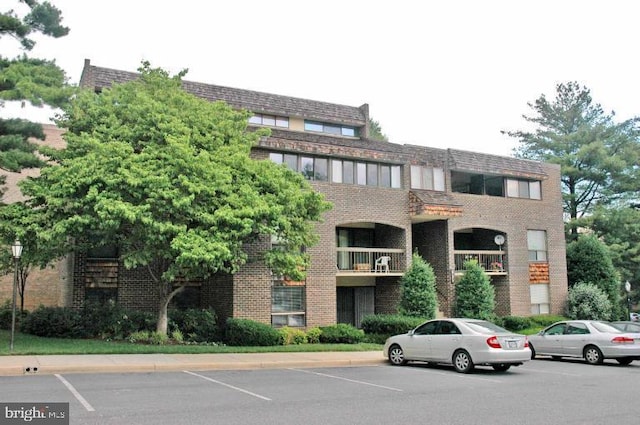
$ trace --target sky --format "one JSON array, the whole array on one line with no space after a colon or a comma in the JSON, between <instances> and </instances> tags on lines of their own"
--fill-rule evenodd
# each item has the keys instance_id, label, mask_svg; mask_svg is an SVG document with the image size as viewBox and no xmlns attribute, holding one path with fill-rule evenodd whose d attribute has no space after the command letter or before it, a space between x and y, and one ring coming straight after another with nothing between
<instances>
[{"instance_id":1,"label":"sky","mask_svg":"<svg viewBox=\"0 0 640 425\"><path fill-rule=\"evenodd\" d=\"M320 0L235 0L231 1L183 0L49 0L62 11L63 23L71 29L68 36L57 39L35 37L37 44L29 56L52 59L66 72L71 83L78 84L85 58L95 65L135 72L143 60L174 74L187 68L186 80L355 106L369 104L371 118L377 121L391 142L474 151L509 156L518 142L500 131L533 129L523 117L533 112L528 105L543 95L553 100L557 84L575 81L591 90L592 99L620 121L640 115L640 63L638 59L640 2L633 0L480 0ZM35 113L8 105L0 110L3 116L23 116L45 122L52 112ZM12 57L20 53L17 41L4 36L0 41L0 55ZM3 0L0 10L20 9L17 0Z\"/></svg>"}]
</instances>

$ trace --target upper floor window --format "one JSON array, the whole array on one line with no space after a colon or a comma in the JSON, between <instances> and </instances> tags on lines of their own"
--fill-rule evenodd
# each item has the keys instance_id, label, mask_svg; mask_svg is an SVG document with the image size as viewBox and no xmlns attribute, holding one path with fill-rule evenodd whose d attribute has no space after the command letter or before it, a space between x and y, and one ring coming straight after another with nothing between
<instances>
[{"instance_id":1,"label":"upper floor window","mask_svg":"<svg viewBox=\"0 0 640 425\"><path fill-rule=\"evenodd\" d=\"M541 181L511 179L496 175L475 174L457 171L451 171L451 183L453 192L504 197L512 197L532 199L541 199Z\"/></svg>"},{"instance_id":2,"label":"upper floor window","mask_svg":"<svg viewBox=\"0 0 640 425\"><path fill-rule=\"evenodd\" d=\"M255 114L248 119L250 124L287 128L289 127L289 121L288 117L270 115L262 114Z\"/></svg>"},{"instance_id":3,"label":"upper floor window","mask_svg":"<svg viewBox=\"0 0 640 425\"><path fill-rule=\"evenodd\" d=\"M302 173L308 180L325 181L330 181L334 183L356 184L370 186L397 188L401 188L401 166L377 163L325 158L308 155L302 155L272 152L268 155L273 162L287 165L290 169Z\"/></svg>"},{"instance_id":4,"label":"upper floor window","mask_svg":"<svg viewBox=\"0 0 640 425\"><path fill-rule=\"evenodd\" d=\"M540 181L517 180L515 179L506 179L507 193L507 197L513 197L533 199L541 200L541 186Z\"/></svg>"},{"instance_id":5,"label":"upper floor window","mask_svg":"<svg viewBox=\"0 0 640 425\"><path fill-rule=\"evenodd\" d=\"M401 167L398 165L390 165L366 162L358 162L347 160L332 159L331 164L332 174L331 181L337 183L356 184L370 186L397 188L401 188Z\"/></svg>"},{"instance_id":6,"label":"upper floor window","mask_svg":"<svg viewBox=\"0 0 640 425\"><path fill-rule=\"evenodd\" d=\"M529 256L529 261L547 261L547 244L546 231L542 230L528 230L527 233L528 250Z\"/></svg>"},{"instance_id":7,"label":"upper floor window","mask_svg":"<svg viewBox=\"0 0 640 425\"><path fill-rule=\"evenodd\" d=\"M274 163L285 164L291 169L301 173L309 180L324 181L328 181L328 160L329 159L309 156L302 156L294 154L285 154L272 152L270 154L270 158Z\"/></svg>"},{"instance_id":8,"label":"upper floor window","mask_svg":"<svg viewBox=\"0 0 640 425\"><path fill-rule=\"evenodd\" d=\"M345 126L314 121L305 120L304 127L305 131L317 132L329 134L345 136L352 137L356 137L358 134L356 127Z\"/></svg>"},{"instance_id":9,"label":"upper floor window","mask_svg":"<svg viewBox=\"0 0 640 425\"><path fill-rule=\"evenodd\" d=\"M445 185L444 170L441 168L426 167L411 165L411 188L416 189L424 189L441 191L445 191Z\"/></svg>"}]
</instances>

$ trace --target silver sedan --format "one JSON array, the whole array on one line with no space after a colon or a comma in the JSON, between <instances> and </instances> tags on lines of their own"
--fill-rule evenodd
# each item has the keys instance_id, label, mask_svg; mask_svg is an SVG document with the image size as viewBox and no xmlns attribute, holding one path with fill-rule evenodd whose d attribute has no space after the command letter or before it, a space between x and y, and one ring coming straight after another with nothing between
<instances>
[{"instance_id":1,"label":"silver sedan","mask_svg":"<svg viewBox=\"0 0 640 425\"><path fill-rule=\"evenodd\" d=\"M384 346L384 354L394 366L405 364L409 361L420 361L434 363L451 364L459 373L470 373L476 365L488 365L499 371L506 371L512 366L518 366L529 360L531 356L526 336L510 332L490 322L476 319L456 318L429 320L405 334L393 336L387 339Z\"/></svg>"},{"instance_id":2,"label":"silver sedan","mask_svg":"<svg viewBox=\"0 0 640 425\"><path fill-rule=\"evenodd\" d=\"M537 355L548 355L555 359L566 357L584 358L590 364L602 364L605 359L614 359L622 365L628 365L634 360L640 360L640 334L632 334L623 332L607 322L592 320L571 320L556 323L542 330L536 335L530 335L529 340L533 358Z\"/></svg>"}]
</instances>

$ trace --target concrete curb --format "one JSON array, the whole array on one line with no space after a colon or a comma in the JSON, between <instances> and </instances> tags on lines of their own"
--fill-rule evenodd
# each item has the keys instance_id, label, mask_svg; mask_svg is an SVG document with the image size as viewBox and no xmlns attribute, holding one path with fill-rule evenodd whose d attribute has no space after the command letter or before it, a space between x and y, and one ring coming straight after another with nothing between
<instances>
[{"instance_id":1,"label":"concrete curb","mask_svg":"<svg viewBox=\"0 0 640 425\"><path fill-rule=\"evenodd\" d=\"M343 352L292 353L234 354L153 354L131 355L61 355L39 356L0 356L0 376L43 375L85 373L135 373L166 372L188 370L237 370L260 369L293 368L372 366L385 364L386 360L378 350L373 352Z\"/></svg>"}]
</instances>

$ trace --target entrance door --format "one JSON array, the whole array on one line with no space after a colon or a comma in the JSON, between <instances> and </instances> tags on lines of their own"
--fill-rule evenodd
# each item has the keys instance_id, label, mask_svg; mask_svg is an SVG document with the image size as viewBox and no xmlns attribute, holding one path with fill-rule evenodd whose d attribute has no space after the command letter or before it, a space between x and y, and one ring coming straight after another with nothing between
<instances>
[{"instance_id":1,"label":"entrance door","mask_svg":"<svg viewBox=\"0 0 640 425\"><path fill-rule=\"evenodd\" d=\"M375 287L371 286L365 287L337 287L337 319L338 323L346 323L354 326L360 328L363 316L375 314Z\"/></svg>"}]
</instances>

